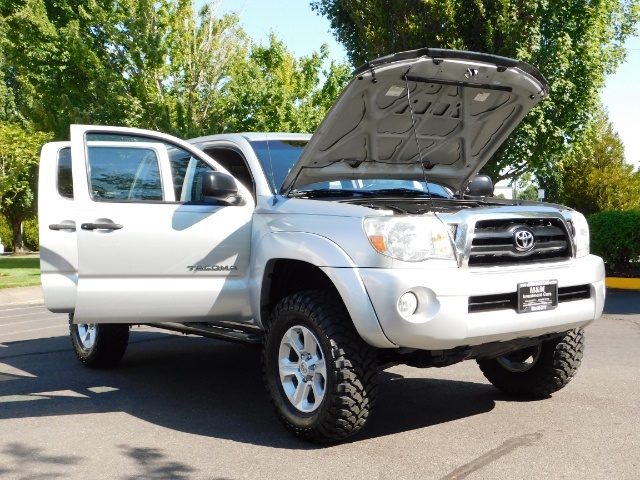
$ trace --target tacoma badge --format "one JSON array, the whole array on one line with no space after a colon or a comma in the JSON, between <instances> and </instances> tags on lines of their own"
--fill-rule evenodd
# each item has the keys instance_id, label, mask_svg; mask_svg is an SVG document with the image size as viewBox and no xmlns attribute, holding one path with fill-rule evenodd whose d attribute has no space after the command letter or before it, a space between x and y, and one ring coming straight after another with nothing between
<instances>
[{"instance_id":1,"label":"tacoma badge","mask_svg":"<svg viewBox=\"0 0 640 480\"><path fill-rule=\"evenodd\" d=\"M237 270L237 266L233 265L192 265L187 267L191 272L196 271L228 271Z\"/></svg>"}]
</instances>

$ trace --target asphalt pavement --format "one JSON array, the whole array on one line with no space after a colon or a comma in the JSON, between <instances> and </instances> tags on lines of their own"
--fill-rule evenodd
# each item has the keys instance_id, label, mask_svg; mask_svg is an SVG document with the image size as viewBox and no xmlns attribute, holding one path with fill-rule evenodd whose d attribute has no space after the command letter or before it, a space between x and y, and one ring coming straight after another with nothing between
<instances>
[{"instance_id":1,"label":"asphalt pavement","mask_svg":"<svg viewBox=\"0 0 640 480\"><path fill-rule=\"evenodd\" d=\"M298 441L278 425L263 389L259 348L170 333L147 327L133 328L127 353L117 369L87 370L76 359L70 345L66 315L47 312L36 290L12 293L10 302L0 304L0 477L4 480L35 478L94 479L372 479L572 479L640 479L640 355L640 291L608 291L606 314L587 329L584 363L570 384L551 398L539 401L522 401L501 394L486 381L473 361L441 369L421 369L399 366L381 373L378 405L369 423L359 436L343 444L317 447Z\"/></svg>"}]
</instances>

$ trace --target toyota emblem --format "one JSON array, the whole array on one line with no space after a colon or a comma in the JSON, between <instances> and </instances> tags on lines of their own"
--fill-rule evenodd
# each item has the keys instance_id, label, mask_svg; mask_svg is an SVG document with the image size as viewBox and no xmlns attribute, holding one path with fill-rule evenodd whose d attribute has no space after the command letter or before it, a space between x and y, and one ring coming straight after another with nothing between
<instances>
[{"instance_id":1,"label":"toyota emblem","mask_svg":"<svg viewBox=\"0 0 640 480\"><path fill-rule=\"evenodd\" d=\"M534 235L532 231L526 228L519 228L514 231L513 236L513 243L516 249L520 252L527 252L533 249L535 242Z\"/></svg>"}]
</instances>

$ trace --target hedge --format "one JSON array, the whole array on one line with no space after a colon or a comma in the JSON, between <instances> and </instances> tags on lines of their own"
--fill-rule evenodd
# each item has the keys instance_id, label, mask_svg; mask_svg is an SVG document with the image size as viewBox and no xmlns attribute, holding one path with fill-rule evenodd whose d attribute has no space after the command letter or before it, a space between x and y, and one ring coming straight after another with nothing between
<instances>
[{"instance_id":1,"label":"hedge","mask_svg":"<svg viewBox=\"0 0 640 480\"><path fill-rule=\"evenodd\" d=\"M631 261L640 261L640 210L630 210L628 211L606 211L597 213L588 217L591 236L591 252L602 257L607 265L613 269L626 264Z\"/></svg>"}]
</instances>

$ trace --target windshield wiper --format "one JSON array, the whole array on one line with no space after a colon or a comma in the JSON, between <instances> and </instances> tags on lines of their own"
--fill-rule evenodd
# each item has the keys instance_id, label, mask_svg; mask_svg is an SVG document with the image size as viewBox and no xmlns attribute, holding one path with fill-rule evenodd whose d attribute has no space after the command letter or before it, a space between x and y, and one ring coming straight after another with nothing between
<instances>
[{"instance_id":1,"label":"windshield wiper","mask_svg":"<svg viewBox=\"0 0 640 480\"><path fill-rule=\"evenodd\" d=\"M358 193L368 196L372 196L379 195L386 196L413 197L440 198L445 199L449 199L450 197L435 193L429 193L429 192L403 188L397 188L395 189L383 189L364 191Z\"/></svg>"},{"instance_id":2,"label":"windshield wiper","mask_svg":"<svg viewBox=\"0 0 640 480\"><path fill-rule=\"evenodd\" d=\"M295 190L288 195L297 198L312 198L331 197L335 198L360 196L358 197L393 196L407 198L413 197L428 198L450 199L450 197L444 195L411 189L400 188L394 189L360 190L334 189Z\"/></svg>"},{"instance_id":3,"label":"windshield wiper","mask_svg":"<svg viewBox=\"0 0 640 480\"><path fill-rule=\"evenodd\" d=\"M289 195L290 197L299 198L309 198L332 197L352 197L361 193L352 190L334 189L317 189L313 190L296 190L292 191Z\"/></svg>"}]
</instances>

